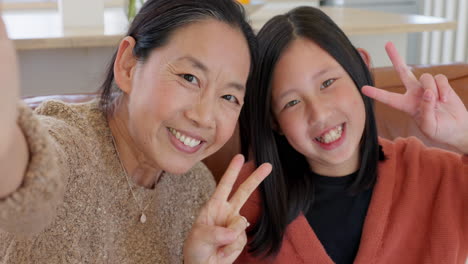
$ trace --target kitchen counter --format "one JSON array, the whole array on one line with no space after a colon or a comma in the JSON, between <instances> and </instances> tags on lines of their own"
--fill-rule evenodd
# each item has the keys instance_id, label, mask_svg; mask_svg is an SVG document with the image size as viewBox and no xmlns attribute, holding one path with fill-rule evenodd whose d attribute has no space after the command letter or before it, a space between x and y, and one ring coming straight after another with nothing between
<instances>
[{"instance_id":1,"label":"kitchen counter","mask_svg":"<svg viewBox=\"0 0 468 264\"><path fill-rule=\"evenodd\" d=\"M416 15L399 14L365 10L343 7L328 7L319 7L322 11L332 18L332 20L349 36L361 35L384 34L403 33L420 32L438 30L447 30L456 28L456 22L441 18L428 16ZM270 5L264 7L252 17L252 24L254 28L260 28L268 19L275 15L284 13L288 9L280 5Z\"/></svg>"},{"instance_id":2,"label":"kitchen counter","mask_svg":"<svg viewBox=\"0 0 468 264\"><path fill-rule=\"evenodd\" d=\"M86 29L75 31L67 31L63 29L59 13L55 10L25 11L5 11L3 15L9 35L14 41L17 50L30 50L64 48L111 47L117 45L127 29L127 23L125 15L121 8L106 8L104 16L104 28L100 30ZM456 23L447 19L425 16L396 14L339 7L322 7L320 8L339 25L348 36L361 35L384 34L418 32L427 31L452 29L456 28ZM275 3L266 5L252 15L251 19L253 27L257 30L271 17L285 12L290 6L286 3Z\"/></svg>"},{"instance_id":3,"label":"kitchen counter","mask_svg":"<svg viewBox=\"0 0 468 264\"><path fill-rule=\"evenodd\" d=\"M128 24L122 8L105 8L104 17L104 26L101 30L84 29L77 31L64 30L59 13L55 10L13 11L4 11L3 15L10 38L12 38L17 49L22 87L21 95L26 96L66 93L89 92L96 91L103 79L105 70L127 28ZM450 29L456 26L454 22L439 18L421 16L393 14L338 7L321 7L345 32L350 38L354 45L368 50L372 58L373 66L388 66L390 63L383 48L386 41L393 41L402 55L406 55L407 36L409 32L415 32ZM287 1L274 0L275 2L264 6L251 16L253 28L257 30L272 16L286 12L293 5L318 5L318 1L306 0L295 0Z\"/></svg>"}]
</instances>

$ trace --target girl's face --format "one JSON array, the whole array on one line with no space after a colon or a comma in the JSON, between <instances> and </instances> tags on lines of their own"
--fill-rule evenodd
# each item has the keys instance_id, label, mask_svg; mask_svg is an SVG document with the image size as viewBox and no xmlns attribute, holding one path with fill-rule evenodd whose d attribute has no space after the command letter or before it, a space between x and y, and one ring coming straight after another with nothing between
<instances>
[{"instance_id":1,"label":"girl's face","mask_svg":"<svg viewBox=\"0 0 468 264\"><path fill-rule=\"evenodd\" d=\"M365 110L363 101L354 83L348 74L335 59L313 42L304 38L300 38L293 41L280 58L274 72L272 87L272 102L273 112L278 125L278 132L284 134L288 141L297 151L305 156L312 170L316 173L329 176L342 176L352 173L358 169L360 160L359 153L359 147L365 124Z\"/></svg>"},{"instance_id":2,"label":"girl's face","mask_svg":"<svg viewBox=\"0 0 468 264\"><path fill-rule=\"evenodd\" d=\"M244 100L245 88L250 66L250 54L248 45L241 31L217 20L207 20L188 25L175 31L166 45L153 51L146 63L138 63L133 71L131 89L128 95L128 124L129 132L134 143L135 152L142 153L153 162L153 166L172 173L183 173L190 169L195 163L212 154L225 144L232 135Z\"/></svg>"}]
</instances>

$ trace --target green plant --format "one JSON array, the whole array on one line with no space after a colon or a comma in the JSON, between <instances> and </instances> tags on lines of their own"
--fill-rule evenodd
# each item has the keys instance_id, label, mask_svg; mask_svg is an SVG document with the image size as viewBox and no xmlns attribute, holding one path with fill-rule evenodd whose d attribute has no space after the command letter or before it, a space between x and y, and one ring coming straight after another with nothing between
<instances>
[{"instance_id":1,"label":"green plant","mask_svg":"<svg viewBox=\"0 0 468 264\"><path fill-rule=\"evenodd\" d=\"M127 0L128 2L127 8L126 9L126 13L128 20L128 21L132 21L135 16L136 16L138 9L142 6L145 1L146 0Z\"/></svg>"}]
</instances>

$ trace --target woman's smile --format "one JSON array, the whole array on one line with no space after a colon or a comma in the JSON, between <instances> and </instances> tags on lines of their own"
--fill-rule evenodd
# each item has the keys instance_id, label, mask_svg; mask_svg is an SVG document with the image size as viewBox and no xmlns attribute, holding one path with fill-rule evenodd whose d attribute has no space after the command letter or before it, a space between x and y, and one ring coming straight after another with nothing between
<instances>
[{"instance_id":1,"label":"woman's smile","mask_svg":"<svg viewBox=\"0 0 468 264\"><path fill-rule=\"evenodd\" d=\"M197 152L204 144L206 142L202 137L195 135L169 127L168 130L168 134L170 141L172 144L176 149L186 153L191 154Z\"/></svg>"}]
</instances>

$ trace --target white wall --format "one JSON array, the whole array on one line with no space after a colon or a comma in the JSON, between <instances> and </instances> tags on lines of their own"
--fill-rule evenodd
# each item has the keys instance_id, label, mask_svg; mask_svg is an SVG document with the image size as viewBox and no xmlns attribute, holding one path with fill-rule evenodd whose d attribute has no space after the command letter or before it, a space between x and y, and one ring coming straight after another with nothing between
<instances>
[{"instance_id":1,"label":"white wall","mask_svg":"<svg viewBox=\"0 0 468 264\"><path fill-rule=\"evenodd\" d=\"M114 48L81 48L77 49L64 49L21 51L18 53L18 57L22 90L20 95L25 96L45 95L63 93L75 93L96 91L103 80L106 67L114 52Z\"/></svg>"}]
</instances>

